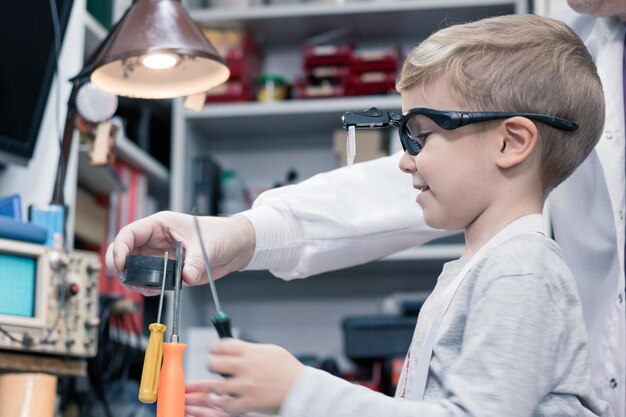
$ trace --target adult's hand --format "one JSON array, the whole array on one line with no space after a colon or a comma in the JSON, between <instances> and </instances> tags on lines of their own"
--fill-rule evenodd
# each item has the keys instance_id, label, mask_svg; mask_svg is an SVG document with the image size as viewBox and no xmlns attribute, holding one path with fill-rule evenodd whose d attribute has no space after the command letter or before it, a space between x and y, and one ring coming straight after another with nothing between
<instances>
[{"instance_id":1,"label":"adult's hand","mask_svg":"<svg viewBox=\"0 0 626 417\"><path fill-rule=\"evenodd\" d=\"M137 255L160 256L167 250L171 254L175 253L176 242L181 241L185 249L185 256L182 274L183 281L188 285L197 285L207 283L208 279L205 268L200 244L192 216L174 212L164 211L133 222L121 229L113 242L109 245L106 255L106 267L120 278L123 274L126 258L130 254ZM197 217L210 264L213 278L218 279L231 272L242 269L250 262L255 246L254 228L246 217L238 215L230 217Z\"/></svg>"}]
</instances>

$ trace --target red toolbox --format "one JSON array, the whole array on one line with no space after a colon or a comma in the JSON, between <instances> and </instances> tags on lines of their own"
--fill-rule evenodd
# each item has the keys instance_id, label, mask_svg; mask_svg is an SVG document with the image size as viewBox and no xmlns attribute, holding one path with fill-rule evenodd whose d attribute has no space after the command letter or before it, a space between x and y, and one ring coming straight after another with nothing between
<instances>
[{"instance_id":1,"label":"red toolbox","mask_svg":"<svg viewBox=\"0 0 626 417\"><path fill-rule=\"evenodd\" d=\"M351 75L347 91L349 95L364 95L385 94L394 91L395 87L396 76L395 73L377 72L363 72L365 73Z\"/></svg>"},{"instance_id":2,"label":"red toolbox","mask_svg":"<svg viewBox=\"0 0 626 417\"><path fill-rule=\"evenodd\" d=\"M362 49L356 49L351 53L349 66L352 74L367 72L388 72L395 73L398 68L400 56L400 50L388 48L382 49L376 49L364 48Z\"/></svg>"},{"instance_id":3,"label":"red toolbox","mask_svg":"<svg viewBox=\"0 0 626 417\"><path fill-rule=\"evenodd\" d=\"M320 66L345 66L349 65L353 48L351 44L334 45L328 44L329 45L308 46L304 47L302 53L304 60L304 69Z\"/></svg>"}]
</instances>

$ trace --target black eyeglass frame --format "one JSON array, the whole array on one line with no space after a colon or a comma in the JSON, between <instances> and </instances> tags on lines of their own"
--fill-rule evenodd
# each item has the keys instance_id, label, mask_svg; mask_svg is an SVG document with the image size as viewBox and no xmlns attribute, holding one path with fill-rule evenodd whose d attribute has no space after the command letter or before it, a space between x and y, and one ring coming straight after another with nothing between
<instances>
[{"instance_id":1,"label":"black eyeglass frame","mask_svg":"<svg viewBox=\"0 0 626 417\"><path fill-rule=\"evenodd\" d=\"M400 122L396 125L399 129L400 139L404 150L415 156L421 151L423 144L411 136L407 127L409 120L418 115L422 115L427 117L440 127L446 130L453 130L468 125L488 121L505 119L513 117L524 117L542 122L554 128L565 131L573 131L579 128L579 124L570 120L554 116L542 114L519 112L475 112L445 111L426 108L413 108L403 115ZM397 116L392 119L397 122Z\"/></svg>"}]
</instances>

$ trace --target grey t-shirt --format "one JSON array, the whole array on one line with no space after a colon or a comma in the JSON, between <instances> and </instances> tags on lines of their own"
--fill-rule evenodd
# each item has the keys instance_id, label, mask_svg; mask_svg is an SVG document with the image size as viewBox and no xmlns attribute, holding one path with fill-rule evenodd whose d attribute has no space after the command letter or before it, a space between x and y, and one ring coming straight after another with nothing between
<instances>
[{"instance_id":1,"label":"grey t-shirt","mask_svg":"<svg viewBox=\"0 0 626 417\"><path fill-rule=\"evenodd\" d=\"M395 399L352 384L315 369L305 368L290 391L280 411L281 417L430 417L447 416L500 417L613 416L608 404L598 399L591 389L590 359L581 307L574 278L564 262L559 247L551 240L538 234L524 234L511 239L489 253L472 268L459 288L441 324L432 355L424 400L420 402L411 401L415 394L410 389L416 360L435 307L443 292L467 261L458 260L446 264L434 290L421 311L405 372L407 380L401 380Z\"/></svg>"}]
</instances>

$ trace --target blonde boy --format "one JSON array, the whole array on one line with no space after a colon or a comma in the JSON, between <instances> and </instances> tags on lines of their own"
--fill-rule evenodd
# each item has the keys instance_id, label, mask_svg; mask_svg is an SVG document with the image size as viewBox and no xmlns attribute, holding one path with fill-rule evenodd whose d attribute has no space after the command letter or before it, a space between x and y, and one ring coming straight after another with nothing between
<instances>
[{"instance_id":1,"label":"blonde boy","mask_svg":"<svg viewBox=\"0 0 626 417\"><path fill-rule=\"evenodd\" d=\"M596 397L591 388L587 336L575 282L555 242L543 235L541 214L546 196L589 155L600 135L604 118L604 101L597 71L582 41L561 22L530 15L510 15L447 28L435 33L412 51L405 62L397 86L402 97L403 115L399 133L405 150L399 168L411 175L426 224L437 229L464 229L466 246L463 258L446 264L432 293L422 309L394 400L304 366L280 347L224 340L213 349L209 370L230 376L226 380L188 384L188 390L212 392L218 396L188 396L187 413L195 417L262 409L277 411L284 417L482 416L505 417L540 416L613 416L607 404Z\"/></svg>"}]
</instances>

